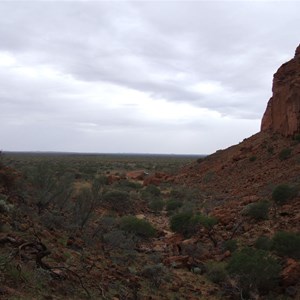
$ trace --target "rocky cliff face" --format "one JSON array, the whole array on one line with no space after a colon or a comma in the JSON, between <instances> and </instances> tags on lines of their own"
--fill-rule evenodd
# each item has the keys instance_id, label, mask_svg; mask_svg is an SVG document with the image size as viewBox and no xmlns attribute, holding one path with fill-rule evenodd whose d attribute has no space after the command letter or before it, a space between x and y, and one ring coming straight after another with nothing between
<instances>
[{"instance_id":1,"label":"rocky cliff face","mask_svg":"<svg viewBox=\"0 0 300 300\"><path fill-rule=\"evenodd\" d=\"M269 101L261 123L261 131L269 131L279 133L285 136L291 136L297 133L300 133L300 44L296 50L294 58L288 62L282 65L274 75L273 82L273 89L272 87L273 95Z\"/></svg>"}]
</instances>

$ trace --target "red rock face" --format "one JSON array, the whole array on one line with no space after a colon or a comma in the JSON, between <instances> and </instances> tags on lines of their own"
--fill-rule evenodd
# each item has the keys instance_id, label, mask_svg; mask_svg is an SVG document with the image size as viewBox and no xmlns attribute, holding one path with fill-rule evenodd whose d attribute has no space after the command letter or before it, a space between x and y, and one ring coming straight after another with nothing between
<instances>
[{"instance_id":1,"label":"red rock face","mask_svg":"<svg viewBox=\"0 0 300 300\"><path fill-rule=\"evenodd\" d=\"M291 136L297 133L300 133L300 44L296 50L294 58L288 62L282 65L274 75L272 92L273 90L273 95L269 101L261 123L261 131L270 131L279 133L285 136Z\"/></svg>"}]
</instances>

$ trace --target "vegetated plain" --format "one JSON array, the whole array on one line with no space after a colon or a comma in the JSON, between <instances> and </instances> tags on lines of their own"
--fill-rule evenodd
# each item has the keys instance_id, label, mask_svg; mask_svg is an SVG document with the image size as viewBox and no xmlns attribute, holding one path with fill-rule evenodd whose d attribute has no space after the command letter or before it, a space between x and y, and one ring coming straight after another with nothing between
<instances>
[{"instance_id":1,"label":"vegetated plain","mask_svg":"<svg viewBox=\"0 0 300 300\"><path fill-rule=\"evenodd\" d=\"M258 135L242 143L208 157L177 155L151 155L48 153L2 153L0 157L0 277L2 285L0 292L4 299L281 299L292 299L298 296L300 239L299 232L291 230L288 220L293 220L297 224L299 209L297 204L299 187L297 182L276 185L262 197L259 192L262 188L258 185L256 195L245 194L239 185L252 179L250 169L264 171L261 167L261 160L271 159L273 167L289 170L288 159L298 159L292 155L300 146L292 140L283 140L294 148L289 158L283 160L277 155L282 147L276 139L267 140L274 150L270 154L266 145L266 136ZM230 186L235 188L228 195L228 187L220 194L225 183L231 182L233 178L237 178ZM258 143L259 147L247 149L247 143ZM253 194L255 185L251 184Z\"/></svg>"},{"instance_id":2,"label":"vegetated plain","mask_svg":"<svg viewBox=\"0 0 300 300\"><path fill-rule=\"evenodd\" d=\"M55 152L6 152L2 154L2 159L5 160L6 165L10 165L18 169L23 169L27 166L34 165L44 162L49 162L54 167L62 170L66 172L70 171L87 178L91 175L92 177L96 174L101 174L118 173L120 174L135 170L145 170L145 172L167 172L170 174L176 173L180 167L184 166L194 161L198 158L205 157L205 155L190 155L168 154L134 154L86 153Z\"/></svg>"},{"instance_id":3,"label":"vegetated plain","mask_svg":"<svg viewBox=\"0 0 300 300\"><path fill-rule=\"evenodd\" d=\"M201 156L183 155L115 154L44 153L27 152L1 152L1 180L0 203L1 212L0 235L1 281L4 287L0 292L8 299L24 299L33 297L37 299L83 299L87 298L98 299L134 299L154 295L159 299L180 293L175 291L171 292L167 286L175 284L179 279L172 281L173 275L163 263L165 254L160 251L169 244L163 238L169 231L169 215L185 205L183 198L187 196L186 209L190 211L193 207L193 197L198 196L196 191L177 187L173 190L172 183L164 182L161 187L150 184L143 187L143 180L154 174L173 176L181 167L194 161ZM146 177L132 179L127 176L133 170ZM158 251L151 250L154 239L158 241ZM166 283L166 287L161 289L162 283Z\"/></svg>"}]
</instances>

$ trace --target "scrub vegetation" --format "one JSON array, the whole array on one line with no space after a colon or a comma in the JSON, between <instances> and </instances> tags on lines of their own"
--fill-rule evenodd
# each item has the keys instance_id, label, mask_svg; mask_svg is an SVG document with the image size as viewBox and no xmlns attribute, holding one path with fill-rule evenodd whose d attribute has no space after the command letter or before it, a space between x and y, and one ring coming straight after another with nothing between
<instances>
[{"instance_id":1,"label":"scrub vegetation","mask_svg":"<svg viewBox=\"0 0 300 300\"><path fill-rule=\"evenodd\" d=\"M281 185L275 186L267 199L245 204L238 215L234 216L234 225L229 227L218 207L221 200L213 198L204 190L176 182L174 175L183 167L192 162L200 166L205 159L201 157L201 164L192 156L152 156L31 154L2 154L0 169L0 263L2 287L0 291L6 299L91 299L151 299L216 299L281 299L279 295L285 295L282 279L286 259L299 260L300 246L299 232L277 230L266 236L257 231L251 239L250 234L258 223L264 228L284 217L284 205L297 197L297 186ZM212 182L204 178L205 185Z\"/></svg>"}]
</instances>

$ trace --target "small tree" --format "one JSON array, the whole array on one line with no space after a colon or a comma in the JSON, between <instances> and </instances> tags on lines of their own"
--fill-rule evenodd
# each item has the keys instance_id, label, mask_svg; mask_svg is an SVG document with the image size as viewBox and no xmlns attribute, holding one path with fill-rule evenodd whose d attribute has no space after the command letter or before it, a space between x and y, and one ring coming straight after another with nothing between
<instances>
[{"instance_id":1,"label":"small tree","mask_svg":"<svg viewBox=\"0 0 300 300\"><path fill-rule=\"evenodd\" d=\"M189 212L182 212L173 216L170 220L170 222L171 230L176 232L181 233L186 236L190 236L195 233L200 226L203 226L207 231L207 233L209 237L215 246L217 245L217 242L214 236L214 227L217 223L218 222L216 218L199 214L194 215L193 213Z\"/></svg>"},{"instance_id":2,"label":"small tree","mask_svg":"<svg viewBox=\"0 0 300 300\"><path fill-rule=\"evenodd\" d=\"M217 245L217 241L215 237L214 227L218 222L218 221L215 217L202 215L197 215L196 218L197 218L199 223L206 228L208 236L213 243L216 248Z\"/></svg>"},{"instance_id":3,"label":"small tree","mask_svg":"<svg viewBox=\"0 0 300 300\"><path fill-rule=\"evenodd\" d=\"M27 175L29 183L31 190L31 197L33 201L36 205L38 209L38 213L40 214L51 205L58 205L59 207L64 206L71 196L72 191L73 177L68 174L60 176L57 176L54 170L52 165L48 162L42 162L35 167L30 169Z\"/></svg>"},{"instance_id":4,"label":"small tree","mask_svg":"<svg viewBox=\"0 0 300 300\"><path fill-rule=\"evenodd\" d=\"M83 228L91 217L93 213L95 207L95 203L92 192L89 188L83 188L79 193L76 200L74 207L73 216L75 225L81 229L83 229Z\"/></svg>"},{"instance_id":5,"label":"small tree","mask_svg":"<svg viewBox=\"0 0 300 300\"><path fill-rule=\"evenodd\" d=\"M277 285L281 268L278 262L267 252L263 250L257 250L250 248L245 248L240 251L234 253L227 266L227 270L231 276L233 276L237 281L240 288L242 292L243 297L249 298L251 292L255 293L264 294L268 293L269 291Z\"/></svg>"},{"instance_id":6,"label":"small tree","mask_svg":"<svg viewBox=\"0 0 300 300\"><path fill-rule=\"evenodd\" d=\"M95 208L101 204L103 200L103 188L106 183L104 179L102 177L94 179L90 188L82 188L77 196L73 211L74 222L78 227L82 229L87 223L94 213Z\"/></svg>"}]
</instances>

